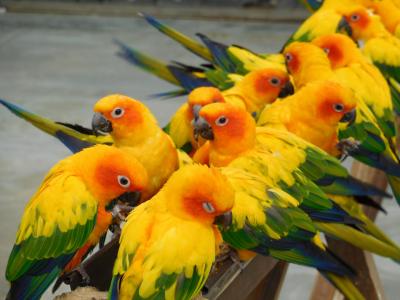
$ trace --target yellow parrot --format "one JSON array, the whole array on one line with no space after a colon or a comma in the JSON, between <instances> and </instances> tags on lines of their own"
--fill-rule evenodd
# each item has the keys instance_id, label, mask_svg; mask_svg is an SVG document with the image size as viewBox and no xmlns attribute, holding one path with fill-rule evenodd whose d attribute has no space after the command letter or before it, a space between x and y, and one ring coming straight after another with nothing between
<instances>
[{"instance_id":1,"label":"yellow parrot","mask_svg":"<svg viewBox=\"0 0 400 300\"><path fill-rule=\"evenodd\" d=\"M194 89L189 95L187 102L180 107L174 115L169 123L164 129L171 137L174 141L177 148L182 149L190 153L198 148L202 143L193 140L191 123L199 109L207 104L215 102L227 102L247 110L256 118L265 106L273 102L279 97L285 97L293 93L294 89L287 74L282 71L274 69L261 69L250 72L246 75L232 87L226 90L221 92L216 87L202 87Z\"/></svg>"},{"instance_id":2,"label":"yellow parrot","mask_svg":"<svg viewBox=\"0 0 400 300\"><path fill-rule=\"evenodd\" d=\"M215 168L197 165L192 165L181 168L172 175L164 186L153 198L137 207L129 214L127 222L122 231L118 256L114 265L113 278L109 292L109 299L174 299L178 300L185 299L189 300L198 294L205 283L215 258L218 245L222 240L219 232L214 223L222 220L228 226L231 220L229 212L233 206L235 197L233 189L227 179Z\"/></svg>"},{"instance_id":3,"label":"yellow parrot","mask_svg":"<svg viewBox=\"0 0 400 300\"><path fill-rule=\"evenodd\" d=\"M332 68L337 77L343 78L343 81L351 82L353 90L356 90L374 115L379 126L388 140L393 150L395 147L396 129L391 95L389 86L386 80L381 73L362 53L355 43L347 36L340 34L332 34L317 38L312 43L318 46L326 52Z\"/></svg>"},{"instance_id":4,"label":"yellow parrot","mask_svg":"<svg viewBox=\"0 0 400 300\"><path fill-rule=\"evenodd\" d=\"M389 82L392 94L394 108L398 114L400 111L400 40L388 31L384 26L379 16L373 15L364 7L355 7L357 8L347 10L343 15L342 24L345 24L351 28L351 34L352 38L358 41L363 52L380 70Z\"/></svg>"},{"instance_id":5,"label":"yellow parrot","mask_svg":"<svg viewBox=\"0 0 400 300\"><path fill-rule=\"evenodd\" d=\"M11 284L7 299L30 300L39 299L53 281L69 263L80 255L79 251L87 246L92 248L96 246L101 236L105 234L112 221L112 212L118 196L143 190L147 184L147 174L142 165L133 157L114 147L99 145L85 150L59 161L49 172L40 187L26 206L18 230L16 240L7 264L6 277Z\"/></svg>"},{"instance_id":6,"label":"yellow parrot","mask_svg":"<svg viewBox=\"0 0 400 300\"><path fill-rule=\"evenodd\" d=\"M285 48L284 53L286 57L288 69L292 76L295 84L300 90L290 98L297 103L296 108L284 104L290 101L284 101L279 104L266 108L263 119L267 121L267 111L271 112L270 107L276 107L272 110L278 113L280 107L293 112L291 117L294 122L307 119L313 124L304 123L300 126L290 123L300 136L306 139L313 138L312 142L332 155L336 155L341 152L349 155L373 167L381 169L386 172L396 198L400 200L400 166L396 151L392 146L392 136L386 137L380 128L377 120L367 105L369 100L362 98L369 93L359 91L363 88L358 76L351 81L339 73L335 73L325 52L317 46L310 43L295 42ZM314 87L322 80L334 81L354 92L353 96L357 100L356 111L354 122L345 126L340 126L338 133L341 141L339 145L335 144L333 131L336 130L318 114L312 114L313 109L308 113L303 113L304 97L308 97L307 92L300 91L310 83L314 83ZM336 110L339 115L344 107L327 107L328 111ZM322 129L327 130L329 126L329 135L325 135ZM326 95L320 99L326 100ZM315 105L321 100L316 100ZM324 93L322 88L320 93ZM375 113L379 115L379 110Z\"/></svg>"}]
</instances>

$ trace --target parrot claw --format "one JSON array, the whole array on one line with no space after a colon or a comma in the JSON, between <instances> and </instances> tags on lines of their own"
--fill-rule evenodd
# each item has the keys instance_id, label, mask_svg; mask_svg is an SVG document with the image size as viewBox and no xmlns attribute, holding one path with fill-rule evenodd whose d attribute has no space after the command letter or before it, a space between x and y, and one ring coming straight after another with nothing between
<instances>
[{"instance_id":1,"label":"parrot claw","mask_svg":"<svg viewBox=\"0 0 400 300\"><path fill-rule=\"evenodd\" d=\"M124 204L120 203L114 206L111 213L115 222L115 223L119 224L125 220L127 216L134 207Z\"/></svg>"},{"instance_id":2,"label":"parrot claw","mask_svg":"<svg viewBox=\"0 0 400 300\"><path fill-rule=\"evenodd\" d=\"M241 272L245 269L246 264L241 261L236 251L232 250L229 255L229 257L232 261L234 264L238 266Z\"/></svg>"},{"instance_id":3,"label":"parrot claw","mask_svg":"<svg viewBox=\"0 0 400 300\"><path fill-rule=\"evenodd\" d=\"M359 147L361 143L361 142L358 141L351 138L348 138L340 140L336 146L338 150L342 153L342 160L344 160L347 156L351 156Z\"/></svg>"},{"instance_id":4,"label":"parrot claw","mask_svg":"<svg viewBox=\"0 0 400 300\"><path fill-rule=\"evenodd\" d=\"M62 279L65 284L70 285L72 290L76 289L77 287L88 286L90 283L90 277L82 265L80 265L70 272L64 275Z\"/></svg>"}]
</instances>

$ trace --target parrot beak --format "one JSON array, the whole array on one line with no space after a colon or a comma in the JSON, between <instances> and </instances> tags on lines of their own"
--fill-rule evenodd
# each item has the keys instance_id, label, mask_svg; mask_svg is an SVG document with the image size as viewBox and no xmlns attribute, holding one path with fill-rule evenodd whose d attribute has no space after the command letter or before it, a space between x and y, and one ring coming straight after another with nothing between
<instances>
[{"instance_id":1,"label":"parrot beak","mask_svg":"<svg viewBox=\"0 0 400 300\"><path fill-rule=\"evenodd\" d=\"M199 135L200 136L205 139L208 140L212 140L214 139L214 135L212 129L212 128L206 120L200 116L193 122L194 130L194 135L197 140Z\"/></svg>"},{"instance_id":2,"label":"parrot beak","mask_svg":"<svg viewBox=\"0 0 400 300\"><path fill-rule=\"evenodd\" d=\"M118 197L118 200L129 206L134 207L136 207L140 202L141 196L141 192L137 191L133 192L127 192L123 194Z\"/></svg>"},{"instance_id":3,"label":"parrot beak","mask_svg":"<svg viewBox=\"0 0 400 300\"><path fill-rule=\"evenodd\" d=\"M96 136L101 135L105 133L109 133L112 132L112 123L108 120L100 113L96 112L93 116L92 121L92 129L94 133Z\"/></svg>"},{"instance_id":4,"label":"parrot beak","mask_svg":"<svg viewBox=\"0 0 400 300\"><path fill-rule=\"evenodd\" d=\"M335 30L339 33L343 33L351 37L352 35L352 29L350 25L346 19L345 17L342 17L339 23L338 22L337 30Z\"/></svg>"},{"instance_id":5,"label":"parrot beak","mask_svg":"<svg viewBox=\"0 0 400 300\"><path fill-rule=\"evenodd\" d=\"M192 109L193 114L194 118L194 122L195 121L199 118L199 113L202 107L203 106L196 104L198 105L194 105Z\"/></svg>"},{"instance_id":6,"label":"parrot beak","mask_svg":"<svg viewBox=\"0 0 400 300\"><path fill-rule=\"evenodd\" d=\"M227 229L232 223L232 214L230 211L223 214L216 217L215 216L214 224L217 225L221 226L222 228Z\"/></svg>"},{"instance_id":7,"label":"parrot beak","mask_svg":"<svg viewBox=\"0 0 400 300\"><path fill-rule=\"evenodd\" d=\"M290 95L294 94L294 87L290 80L288 80L282 88L278 96L280 98L284 98Z\"/></svg>"},{"instance_id":8,"label":"parrot beak","mask_svg":"<svg viewBox=\"0 0 400 300\"><path fill-rule=\"evenodd\" d=\"M349 125L353 124L356 118L356 110L354 109L344 114L342 118L340 120L341 123L348 123L348 125Z\"/></svg>"}]
</instances>

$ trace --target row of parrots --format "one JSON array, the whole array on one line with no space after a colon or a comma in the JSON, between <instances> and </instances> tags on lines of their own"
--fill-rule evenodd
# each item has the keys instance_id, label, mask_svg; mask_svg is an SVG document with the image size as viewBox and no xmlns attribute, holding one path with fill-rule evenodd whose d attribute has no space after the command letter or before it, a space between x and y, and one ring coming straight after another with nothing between
<instances>
[{"instance_id":1,"label":"row of parrots","mask_svg":"<svg viewBox=\"0 0 400 300\"><path fill-rule=\"evenodd\" d=\"M6 100L0 102L14 114L61 141L75 154L61 160L48 172L39 188L26 205L5 272L11 287L6 299L38 299L55 282L54 291L72 271L77 270L98 244L103 244L107 230L122 226L118 251L112 274L102 274L109 277L109 299L191 299L201 292L223 243L229 245L243 261L258 254L316 269L349 299L365 299L352 280L357 272L331 251L324 241L323 235L344 241L357 247L396 261L400 260L400 247L364 214L362 204L384 210L372 197L392 197L388 193L351 176L339 161L349 156L386 174L395 199L400 203L400 161L396 143L397 133L395 117L400 111L400 0L310 0L304 2L313 13L296 31L278 53L256 53L239 45L226 45L199 33L196 41L150 16L141 14L147 22L204 60L202 66L190 66L178 62L166 63L116 41L120 56L129 62L177 86L177 91L158 93L163 97L185 96L186 101L176 112L165 127L161 128L153 114L142 102L121 94L113 94L100 99L93 107L92 128L55 121L34 114ZM91 280L82 272L85 284Z\"/></svg>"}]
</instances>

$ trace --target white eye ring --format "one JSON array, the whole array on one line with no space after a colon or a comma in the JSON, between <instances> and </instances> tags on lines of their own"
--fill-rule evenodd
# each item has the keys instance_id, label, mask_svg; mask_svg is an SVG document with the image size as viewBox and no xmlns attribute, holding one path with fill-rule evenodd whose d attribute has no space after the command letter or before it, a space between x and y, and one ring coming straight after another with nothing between
<instances>
[{"instance_id":1,"label":"white eye ring","mask_svg":"<svg viewBox=\"0 0 400 300\"><path fill-rule=\"evenodd\" d=\"M129 187L131 183L128 177L121 175L120 175L117 177L119 185L124 188L128 188Z\"/></svg>"},{"instance_id":2,"label":"white eye ring","mask_svg":"<svg viewBox=\"0 0 400 300\"><path fill-rule=\"evenodd\" d=\"M286 53L285 55L285 59L288 63L289 62L293 59L293 57L291 53Z\"/></svg>"},{"instance_id":3,"label":"white eye ring","mask_svg":"<svg viewBox=\"0 0 400 300\"><path fill-rule=\"evenodd\" d=\"M203 209L208 213L210 213L210 214L215 212L215 209L213 205L209 202L203 202L202 205Z\"/></svg>"},{"instance_id":4,"label":"white eye ring","mask_svg":"<svg viewBox=\"0 0 400 300\"><path fill-rule=\"evenodd\" d=\"M343 112L344 108L344 105L340 103L335 103L337 104L333 104L333 107L334 111L339 112Z\"/></svg>"},{"instance_id":5,"label":"white eye ring","mask_svg":"<svg viewBox=\"0 0 400 300\"><path fill-rule=\"evenodd\" d=\"M268 81L274 86L279 86L281 82L279 78L275 77L273 77Z\"/></svg>"},{"instance_id":6,"label":"white eye ring","mask_svg":"<svg viewBox=\"0 0 400 300\"><path fill-rule=\"evenodd\" d=\"M360 15L354 14L350 16L351 21L356 22L360 19Z\"/></svg>"},{"instance_id":7,"label":"white eye ring","mask_svg":"<svg viewBox=\"0 0 400 300\"><path fill-rule=\"evenodd\" d=\"M124 109L120 107L116 107L111 113L111 116L114 118L119 118L123 116L125 111L124 110Z\"/></svg>"},{"instance_id":8,"label":"white eye ring","mask_svg":"<svg viewBox=\"0 0 400 300\"><path fill-rule=\"evenodd\" d=\"M217 120L216 118L215 124L218 126L226 126L224 125L228 124L229 120L228 118L224 116L220 116Z\"/></svg>"}]
</instances>

